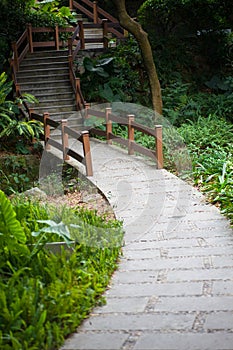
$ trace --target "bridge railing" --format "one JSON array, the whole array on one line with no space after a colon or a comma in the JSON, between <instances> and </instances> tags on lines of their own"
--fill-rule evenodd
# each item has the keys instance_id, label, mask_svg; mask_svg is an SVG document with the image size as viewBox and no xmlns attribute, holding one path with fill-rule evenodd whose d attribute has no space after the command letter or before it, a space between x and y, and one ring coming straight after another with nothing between
<instances>
[{"instance_id":1,"label":"bridge railing","mask_svg":"<svg viewBox=\"0 0 233 350\"><path fill-rule=\"evenodd\" d=\"M43 116L36 114L31 111L31 118L42 122L44 126L44 146L45 150L50 150L51 146L57 149L62 152L64 161L70 159L70 157L76 160L81 163L85 166L87 176L93 176L93 172L91 152L90 145L89 131L83 131L79 133L68 127L68 122L65 118L59 122L55 121L50 118L49 113L44 113ZM69 147L69 138L75 139L77 141L81 142L83 154L81 154L77 151L74 150ZM61 132L61 142L56 140L51 137L51 131L58 128Z\"/></svg>"},{"instance_id":2,"label":"bridge railing","mask_svg":"<svg viewBox=\"0 0 233 350\"><path fill-rule=\"evenodd\" d=\"M70 80L75 94L77 110L83 110L85 103L81 90L80 83L80 79L76 77L73 66L74 59L81 47L81 41L79 36L80 30L79 24L75 29L72 27L63 28L56 25L54 28L50 27L38 27L34 28L31 24L28 24L26 29L21 36L17 41L12 43L12 47L13 53L11 61L12 74L12 78L14 82L17 96L21 96L20 87L17 80L17 73L19 70L21 62L28 52L33 53L35 48L52 48L56 50L60 50L60 48L68 48L68 54L69 74ZM51 36L49 40L40 41L34 36L38 34L47 35ZM65 33L70 34L70 38L63 40L60 37L60 35Z\"/></svg>"},{"instance_id":3,"label":"bridge railing","mask_svg":"<svg viewBox=\"0 0 233 350\"><path fill-rule=\"evenodd\" d=\"M125 118L114 115L111 108L106 108L104 112L93 109L92 110L87 103L85 111L85 118L91 118L89 117L99 118L104 120L103 125L105 125L105 130L102 130L97 127L91 128L90 132L91 136L98 136L106 138L106 142L111 145L113 141L128 148L128 154L132 156L135 152L146 156L151 158L156 161L157 166L158 170L163 168L163 150L162 129L162 125L156 125L154 129L147 127L135 122L135 115L130 114ZM138 131L149 136L153 137L155 141L155 146L154 150L149 149L135 142L135 131ZM121 126L126 126L128 131L128 135L127 139L121 137L113 133L112 123L116 123Z\"/></svg>"},{"instance_id":4,"label":"bridge railing","mask_svg":"<svg viewBox=\"0 0 233 350\"><path fill-rule=\"evenodd\" d=\"M103 19L106 19L109 23L109 30L115 37L120 38L118 39L124 38L125 35L124 30L120 25L118 20L100 7L98 5L98 1L82 0L78 0L78 2L73 0L69 0L69 6L71 10L75 9L86 16L95 24L101 23Z\"/></svg>"}]
</instances>

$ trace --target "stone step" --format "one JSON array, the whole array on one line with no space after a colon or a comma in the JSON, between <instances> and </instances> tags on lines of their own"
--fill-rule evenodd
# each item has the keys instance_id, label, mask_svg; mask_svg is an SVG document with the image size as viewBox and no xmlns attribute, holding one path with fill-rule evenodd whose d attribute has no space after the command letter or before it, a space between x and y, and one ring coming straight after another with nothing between
<instances>
[{"instance_id":1,"label":"stone step","mask_svg":"<svg viewBox=\"0 0 233 350\"><path fill-rule=\"evenodd\" d=\"M68 57L68 51L67 49L63 50L59 49L61 50L50 49L52 50L41 50L35 51L32 53L27 53L27 55L25 59L30 58L38 58L43 57L41 58L56 57Z\"/></svg>"},{"instance_id":2,"label":"stone step","mask_svg":"<svg viewBox=\"0 0 233 350\"><path fill-rule=\"evenodd\" d=\"M59 106L73 104L71 105L75 104L75 99L73 95L70 95L69 98L57 98L55 99L53 95L53 99L48 95L46 99L46 96L45 96L41 98L37 98L39 102L38 104L34 104L35 107L39 107L40 108L46 106Z\"/></svg>"},{"instance_id":3,"label":"stone step","mask_svg":"<svg viewBox=\"0 0 233 350\"><path fill-rule=\"evenodd\" d=\"M42 103L45 101L46 101L46 103L51 101L55 101L55 100L60 102L61 101L74 99L74 95L73 91L67 91L67 89L65 88L60 91L62 92L55 92L54 89L50 89L46 91L42 90L44 91L41 93L37 93L36 96L38 100Z\"/></svg>"},{"instance_id":4,"label":"stone step","mask_svg":"<svg viewBox=\"0 0 233 350\"><path fill-rule=\"evenodd\" d=\"M75 110L71 111L63 111L62 113L58 112L50 112L49 114L52 120L59 121L63 119L68 119L68 126L70 126L70 122L72 122L72 125L77 125L82 124L82 120L80 116L80 112L76 111L78 110Z\"/></svg>"},{"instance_id":5,"label":"stone step","mask_svg":"<svg viewBox=\"0 0 233 350\"><path fill-rule=\"evenodd\" d=\"M68 93L73 93L73 91L70 86L70 82L68 80L66 84L62 83L60 87L58 82L56 85L52 84L49 87L47 82L40 84L41 85L40 87L38 83L36 86L32 82L32 86L25 84L20 84L24 92L33 94L36 97L41 98L41 96L50 96L57 95L55 94L62 96L64 93L64 95Z\"/></svg>"},{"instance_id":6,"label":"stone step","mask_svg":"<svg viewBox=\"0 0 233 350\"><path fill-rule=\"evenodd\" d=\"M22 81L29 80L34 80L35 82L35 78L41 81L42 80L51 80L51 76L52 77L58 78L58 80L63 79L69 77L69 69L68 67L64 68L60 68L42 69L35 69L25 70L27 69L18 72L16 77Z\"/></svg>"},{"instance_id":7,"label":"stone step","mask_svg":"<svg viewBox=\"0 0 233 350\"><path fill-rule=\"evenodd\" d=\"M53 86L57 84L58 83L66 82L70 82L69 79L69 74L67 73L63 73L65 74L59 74L59 76L57 76L56 74L48 75L49 74L42 75L34 75L27 76L25 77L24 75L20 76L19 84L21 85L23 84L27 85L31 85L32 84L36 86L41 86L39 85L48 83L48 86Z\"/></svg>"},{"instance_id":8,"label":"stone step","mask_svg":"<svg viewBox=\"0 0 233 350\"><path fill-rule=\"evenodd\" d=\"M34 105L33 110L36 112L34 113L43 114L46 110L46 112L53 113L69 112L76 111L76 105L74 104L71 104L67 105L60 105L48 106L40 107L42 106L36 107Z\"/></svg>"},{"instance_id":9,"label":"stone step","mask_svg":"<svg viewBox=\"0 0 233 350\"><path fill-rule=\"evenodd\" d=\"M19 82L20 87L22 92L27 92L33 94L33 91L38 91L42 92L47 89L51 89L55 92L56 92L61 89L68 89L69 92L71 88L70 81L69 79L62 80L58 79L57 80L43 81L38 82L38 81L35 82L31 81Z\"/></svg>"},{"instance_id":10,"label":"stone step","mask_svg":"<svg viewBox=\"0 0 233 350\"><path fill-rule=\"evenodd\" d=\"M68 58L65 57L65 58L62 57L58 59L56 58L50 58L49 60L46 58L24 59L20 66L19 72L23 72L31 70L42 70L55 69L53 68L60 69L66 69L68 66Z\"/></svg>"}]
</instances>

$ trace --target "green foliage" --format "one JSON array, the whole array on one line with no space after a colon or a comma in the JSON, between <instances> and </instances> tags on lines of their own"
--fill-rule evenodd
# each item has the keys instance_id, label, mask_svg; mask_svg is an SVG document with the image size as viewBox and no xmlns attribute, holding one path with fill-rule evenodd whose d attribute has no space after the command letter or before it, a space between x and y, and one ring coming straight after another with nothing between
<instances>
[{"instance_id":1,"label":"green foliage","mask_svg":"<svg viewBox=\"0 0 233 350\"><path fill-rule=\"evenodd\" d=\"M34 186L38 179L39 173L39 160L35 156L29 155L24 156L20 155L6 155L0 159L0 177L1 189L8 195L15 193L22 192Z\"/></svg>"},{"instance_id":2,"label":"green foliage","mask_svg":"<svg viewBox=\"0 0 233 350\"><path fill-rule=\"evenodd\" d=\"M233 125L220 118L214 116L210 116L207 118L200 117L196 122L192 122L183 125L179 128L179 132L183 138L189 150L193 160L193 175L195 185L207 194L209 199L214 203L219 205L223 213L227 215L233 223L233 163L232 159L233 141Z\"/></svg>"},{"instance_id":3,"label":"green foliage","mask_svg":"<svg viewBox=\"0 0 233 350\"><path fill-rule=\"evenodd\" d=\"M142 61L141 55L137 43L130 37L126 42L120 44L115 48L109 49L109 53L102 55L95 59L85 58L81 67L78 63L77 73L81 78L82 91L85 97L88 101L103 102L114 102L118 101L127 102L138 102L145 103L149 101L148 95L145 91L145 86L148 87L148 82L144 77Z\"/></svg>"},{"instance_id":4,"label":"green foliage","mask_svg":"<svg viewBox=\"0 0 233 350\"><path fill-rule=\"evenodd\" d=\"M178 81L172 83L162 90L164 106L163 114L172 124L179 126L189 120L196 121L199 117L211 115L226 119L232 121L233 111L233 101L232 76L225 79L213 76L211 80L206 82L206 86L210 89L205 92L192 92L190 88L190 84L183 84Z\"/></svg>"},{"instance_id":5,"label":"green foliage","mask_svg":"<svg viewBox=\"0 0 233 350\"><path fill-rule=\"evenodd\" d=\"M15 101L9 100L7 98L12 89L12 83L7 81L7 76L4 71L0 76L0 118L1 116L0 125L0 141L1 147L6 149L15 148L18 143L22 141L26 144L31 142L32 138L40 138L43 132L43 128L41 123L35 120L28 120L24 114L21 108L23 102L27 102L29 103L36 102L36 100L33 96L29 94L25 94L20 97L15 99Z\"/></svg>"},{"instance_id":6,"label":"green foliage","mask_svg":"<svg viewBox=\"0 0 233 350\"><path fill-rule=\"evenodd\" d=\"M52 27L56 25L56 24L62 27L67 26L67 20L71 21L71 23L73 19L73 15L70 11L69 7L60 5L60 1L54 0L43 0L45 1L36 2L31 10L28 15L28 23L32 23L33 26L47 26Z\"/></svg>"},{"instance_id":7,"label":"green foliage","mask_svg":"<svg viewBox=\"0 0 233 350\"><path fill-rule=\"evenodd\" d=\"M148 0L144 2L139 11L139 19L149 35L153 47L155 60L162 83L165 84L178 72L187 81L192 81L200 86L206 78L214 74L221 71L228 73L227 66L232 59L232 36L228 29L232 28L232 19L230 14L232 11L232 1L210 0Z\"/></svg>"},{"instance_id":8,"label":"green foliage","mask_svg":"<svg viewBox=\"0 0 233 350\"><path fill-rule=\"evenodd\" d=\"M120 246L110 246L106 245L101 247L91 246L76 242L73 253L62 248L60 254L54 254L43 247L35 252L35 248L38 244L40 237L32 236L31 232L43 230L46 223L48 228L59 226L59 218L62 213L70 218L76 216L70 208L63 209L58 213L56 208L50 205L22 200L15 198L12 206L1 191L0 196L0 210L1 219L4 218L6 225L0 231L4 231L5 241L0 235L0 273L1 277L0 286L0 305L1 311L0 318L1 348L23 350L46 349L55 349L62 345L65 336L73 332L94 305L104 302L101 295L108 283L111 275L116 266L116 262L120 251ZM112 228L118 227L119 239L122 239L122 228L120 223L116 222L106 223L104 219L96 216L94 212L82 210L80 215L88 224L99 223L110 232ZM13 240L15 244L14 256L7 254ZM47 240L54 241L56 238L49 229ZM18 250L19 245L24 249Z\"/></svg>"}]
</instances>

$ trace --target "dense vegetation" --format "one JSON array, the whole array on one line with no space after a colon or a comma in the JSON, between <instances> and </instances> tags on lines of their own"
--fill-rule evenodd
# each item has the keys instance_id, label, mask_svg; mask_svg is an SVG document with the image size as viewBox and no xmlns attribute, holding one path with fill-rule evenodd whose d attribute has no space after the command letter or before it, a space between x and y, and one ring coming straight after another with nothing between
<instances>
[{"instance_id":1,"label":"dense vegetation","mask_svg":"<svg viewBox=\"0 0 233 350\"><path fill-rule=\"evenodd\" d=\"M1 278L0 287L0 348L6 350L14 349L18 350L47 349L54 349L61 345L65 336L71 333L88 313L93 306L104 301L101 296L115 267L120 250L123 235L121 224L117 221L106 222L103 218L96 216L94 212L75 208L62 207L58 208L51 205L19 199L14 199L13 206L1 190L0 192L0 274ZM69 250L61 249L60 253L54 254L49 247L45 248L46 243L56 241L66 241Z\"/></svg>"},{"instance_id":2,"label":"dense vegetation","mask_svg":"<svg viewBox=\"0 0 233 350\"><path fill-rule=\"evenodd\" d=\"M0 149L9 159L0 169L1 188L6 194L0 191L0 310L0 348L20 350L53 349L61 345L65 336L72 332L95 304L104 302L101 296L116 265L123 236L121 224L117 221L106 222L105 217L98 217L95 212L63 207L59 209L44 203L33 202L17 196L10 202L6 196L29 188L31 184L29 177L31 170L22 158L16 158L17 154L33 154L39 156L38 143L34 141L42 134L42 124L29 120L21 107L23 100L34 102L30 94L14 100L8 62L11 52L10 43L23 29L27 22L43 25L63 24L67 18L72 22L72 17L66 7L67 1L44 1L36 5L34 0L9 2L2 0L0 28L0 63L2 72L0 76ZM148 0L136 2L142 5L138 13L138 18L149 34L162 88L165 118L186 145L192 160L192 172L184 175L192 180L194 185L206 194L208 199L233 221L233 113L232 34L229 30L232 26L232 1L208 0ZM85 58L82 64L77 61L77 75L81 76L83 94L89 102L113 102L117 101L138 103L151 108L148 82L138 46L130 35L127 41L93 59ZM45 245L55 241L66 241L70 250L62 249L59 254L52 253ZM176 172L174 155L164 148L167 169ZM153 146L150 138L143 138L139 132L136 140L149 147ZM173 143L178 141L165 131L165 141ZM103 0L101 4L112 10L111 1ZM130 10L135 14L135 2L128 1ZM119 133L124 136L127 130L116 125Z\"/></svg>"}]
</instances>

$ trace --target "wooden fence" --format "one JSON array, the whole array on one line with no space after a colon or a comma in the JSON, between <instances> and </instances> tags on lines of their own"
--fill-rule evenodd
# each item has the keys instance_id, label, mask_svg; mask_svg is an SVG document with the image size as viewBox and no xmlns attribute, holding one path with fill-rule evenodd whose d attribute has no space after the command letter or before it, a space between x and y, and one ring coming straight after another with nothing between
<instances>
[{"instance_id":1,"label":"wooden fence","mask_svg":"<svg viewBox=\"0 0 233 350\"><path fill-rule=\"evenodd\" d=\"M73 158L84 165L86 169L86 176L93 176L92 160L91 155L90 142L89 135L89 131L83 131L79 133L68 127L68 121L65 119L61 120L60 122L52 120L49 115L49 113L45 113L41 116L30 111L30 118L35 119L41 121L44 125L44 134L45 150L49 150L51 146L54 147L63 153L63 160L69 160L71 156ZM69 137L77 141L81 142L82 146L83 154L81 154L69 148ZM57 129L61 130L61 143L51 138L51 129Z\"/></svg>"},{"instance_id":2,"label":"wooden fence","mask_svg":"<svg viewBox=\"0 0 233 350\"><path fill-rule=\"evenodd\" d=\"M162 129L162 125L156 125L154 129L147 127L135 122L135 116L130 114L125 118L114 115L111 108L106 108L104 112L95 110L90 108L89 104L86 104L85 114L85 118L95 117L96 118L100 118L104 120L105 130L103 130L96 128L91 128L90 132L91 136L100 136L106 138L107 143L111 144L113 141L128 148L128 154L132 155L136 152L151 158L155 160L157 165L158 170L163 168L163 152ZM144 134L151 136L155 139L155 149L151 150L135 142L135 130L139 131ZM112 124L114 122L121 126L126 126L128 130L128 137L129 138L125 139L113 133Z\"/></svg>"},{"instance_id":3,"label":"wooden fence","mask_svg":"<svg viewBox=\"0 0 233 350\"><path fill-rule=\"evenodd\" d=\"M12 76L15 86L17 96L21 96L20 87L17 80L17 73L20 67L20 64L28 52L33 53L35 49L42 48L52 48L56 50L67 48L68 52L69 76L76 98L77 111L84 109L85 103L80 86L80 78L77 78L74 69L74 60L79 50L85 49L85 44L90 43L103 43L103 48L107 48L109 42L108 37L108 33L113 27L119 25L116 23L109 23L108 19L104 19L99 23L83 23L81 20L76 27L66 27L66 28L55 26L54 28L50 27L33 27L30 23L18 40L12 43L12 49L13 53L11 61ZM85 29L91 29L98 29L102 28L103 35L99 38L85 38L84 33ZM42 41L37 39L39 34L49 36L47 40ZM60 37L66 33L71 35L66 39Z\"/></svg>"},{"instance_id":4,"label":"wooden fence","mask_svg":"<svg viewBox=\"0 0 233 350\"><path fill-rule=\"evenodd\" d=\"M103 19L107 21L109 24L108 28L111 33L117 38L121 39L125 37L125 33L124 29L120 26L119 21L114 17L100 7L98 6L98 2L96 1L84 0L73 1L75 0L69 0L69 6L71 10L75 9L82 13L95 24L97 24L101 23Z\"/></svg>"}]
</instances>

